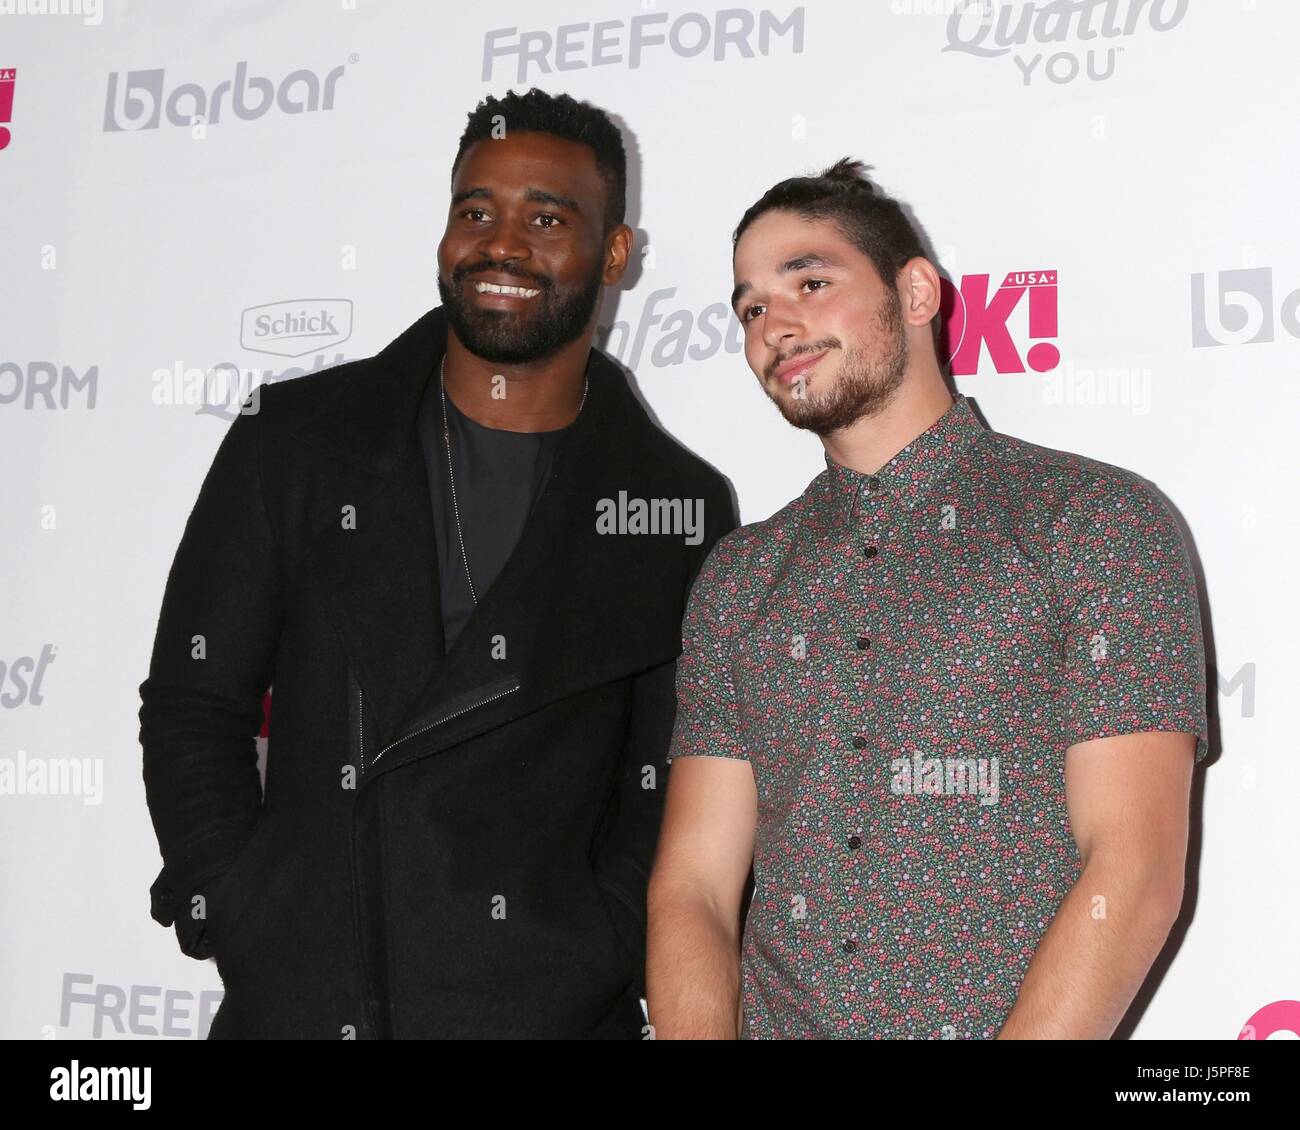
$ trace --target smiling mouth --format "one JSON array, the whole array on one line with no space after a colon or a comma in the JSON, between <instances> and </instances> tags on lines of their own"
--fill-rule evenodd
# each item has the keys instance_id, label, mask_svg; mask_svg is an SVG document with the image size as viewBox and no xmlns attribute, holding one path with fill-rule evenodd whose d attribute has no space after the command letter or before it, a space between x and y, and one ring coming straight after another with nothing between
<instances>
[{"instance_id":1,"label":"smiling mouth","mask_svg":"<svg viewBox=\"0 0 1300 1130\"><path fill-rule=\"evenodd\" d=\"M521 298L532 298L540 293L540 289L536 289L513 286L506 286L479 281L474 283L475 291L481 295L487 294Z\"/></svg>"},{"instance_id":2,"label":"smiling mouth","mask_svg":"<svg viewBox=\"0 0 1300 1130\"><path fill-rule=\"evenodd\" d=\"M828 350L824 350L820 353L814 355L782 372L776 373L776 378L781 384L790 385L810 371L825 357Z\"/></svg>"}]
</instances>

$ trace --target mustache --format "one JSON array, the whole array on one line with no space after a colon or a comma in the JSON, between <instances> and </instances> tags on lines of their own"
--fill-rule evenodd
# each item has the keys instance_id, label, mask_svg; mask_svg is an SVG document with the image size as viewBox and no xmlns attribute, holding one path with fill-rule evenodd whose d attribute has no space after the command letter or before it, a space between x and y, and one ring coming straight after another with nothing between
<instances>
[{"instance_id":1,"label":"mustache","mask_svg":"<svg viewBox=\"0 0 1300 1130\"><path fill-rule=\"evenodd\" d=\"M795 358L806 355L814 355L832 349L841 348L838 340L832 337L782 356L779 356L771 362L765 373L765 378L769 379L773 377L779 368Z\"/></svg>"},{"instance_id":2,"label":"mustache","mask_svg":"<svg viewBox=\"0 0 1300 1130\"><path fill-rule=\"evenodd\" d=\"M549 278L524 272L509 264L500 264L486 261L467 266L456 266L452 272L452 283L459 283L474 275L481 274L504 274L528 281L538 287L550 289L554 282Z\"/></svg>"}]
</instances>

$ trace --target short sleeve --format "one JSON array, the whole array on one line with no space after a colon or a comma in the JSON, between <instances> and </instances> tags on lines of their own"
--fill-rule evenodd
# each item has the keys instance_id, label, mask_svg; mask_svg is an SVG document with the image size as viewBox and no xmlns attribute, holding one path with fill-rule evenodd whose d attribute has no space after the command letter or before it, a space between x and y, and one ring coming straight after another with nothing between
<instances>
[{"instance_id":1,"label":"short sleeve","mask_svg":"<svg viewBox=\"0 0 1300 1130\"><path fill-rule=\"evenodd\" d=\"M681 756L708 756L748 759L742 739L730 658L728 618L723 610L735 599L734 590L721 579L729 555L726 537L714 547L692 587L682 627L682 652L677 662L676 685L677 707L668 760Z\"/></svg>"},{"instance_id":2,"label":"short sleeve","mask_svg":"<svg viewBox=\"0 0 1300 1130\"><path fill-rule=\"evenodd\" d=\"M1073 499L1057 523L1054 565L1064 636L1064 688L1067 746L1098 738L1151 731L1195 733L1197 763L1208 753L1205 655L1197 587L1186 545L1172 513L1150 485L1126 471L1120 478L1107 477Z\"/></svg>"}]
</instances>

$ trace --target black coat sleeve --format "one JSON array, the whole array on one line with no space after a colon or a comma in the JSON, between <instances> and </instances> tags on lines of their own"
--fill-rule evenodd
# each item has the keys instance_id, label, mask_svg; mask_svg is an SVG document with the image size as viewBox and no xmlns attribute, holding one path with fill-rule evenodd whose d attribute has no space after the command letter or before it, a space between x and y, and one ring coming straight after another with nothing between
<instances>
[{"instance_id":1,"label":"black coat sleeve","mask_svg":"<svg viewBox=\"0 0 1300 1130\"><path fill-rule=\"evenodd\" d=\"M164 864L151 889L151 916L165 927L174 923L181 950L196 959L210 956L205 927L206 892L226 870L253 832L263 803L255 753L264 695L272 679L282 609L279 556L263 492L259 449L266 401L259 413L240 413L223 438L185 527L166 585L147 679L140 685L140 730L146 798Z\"/></svg>"}]
</instances>

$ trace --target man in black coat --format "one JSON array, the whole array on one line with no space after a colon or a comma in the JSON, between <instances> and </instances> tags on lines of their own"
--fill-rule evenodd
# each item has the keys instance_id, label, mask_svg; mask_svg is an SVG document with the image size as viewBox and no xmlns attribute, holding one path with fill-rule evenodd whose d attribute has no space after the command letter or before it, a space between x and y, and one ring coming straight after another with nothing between
<instances>
[{"instance_id":1,"label":"man in black coat","mask_svg":"<svg viewBox=\"0 0 1300 1130\"><path fill-rule=\"evenodd\" d=\"M214 958L225 987L212 1038L642 1037L646 885L661 816L682 613L693 577L715 541L737 524L723 478L656 428L613 362L592 347L599 293L622 277L633 238L623 219L626 161L617 129L593 106L532 91L482 103L471 115L452 172L452 206L438 256L441 306L424 315L376 356L258 389L226 434L189 518L168 579L140 712L146 794L165 865L151 889L154 919L174 927L187 955ZM263 790L253 740L270 686L275 686Z\"/></svg>"}]
</instances>

